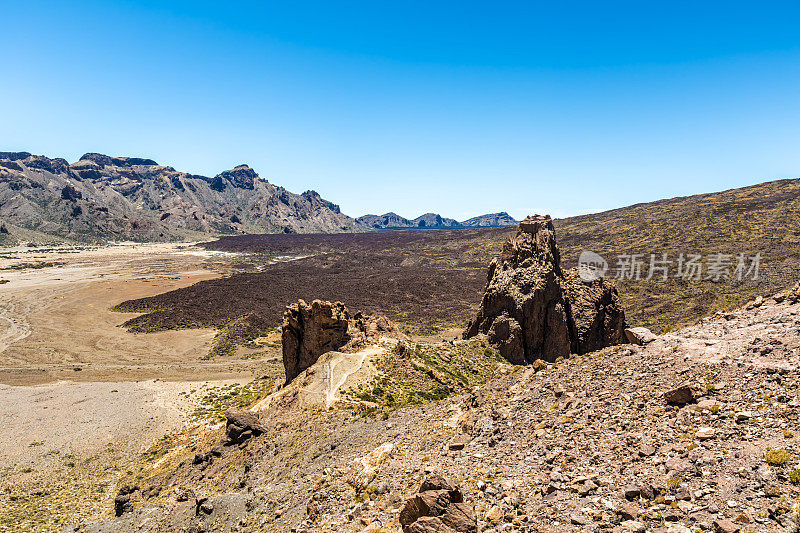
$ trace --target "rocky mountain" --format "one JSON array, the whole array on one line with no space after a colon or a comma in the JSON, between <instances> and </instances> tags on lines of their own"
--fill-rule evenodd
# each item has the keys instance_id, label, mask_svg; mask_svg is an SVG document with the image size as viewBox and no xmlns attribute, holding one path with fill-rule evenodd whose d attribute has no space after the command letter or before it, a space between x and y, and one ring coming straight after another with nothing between
<instances>
[{"instance_id":1,"label":"rocky mountain","mask_svg":"<svg viewBox=\"0 0 800 533\"><path fill-rule=\"evenodd\" d=\"M226 234L255 233L326 233L364 231L366 226L341 213L338 206L322 198L314 191L295 194L262 178L249 166L241 165L211 177L189 174L144 158L110 156L89 152L72 164L61 158L52 159L23 152L0 152L0 219L7 231L32 231L82 241L92 241L109 239L168 240Z\"/></svg>"},{"instance_id":2,"label":"rocky mountain","mask_svg":"<svg viewBox=\"0 0 800 533\"><path fill-rule=\"evenodd\" d=\"M381 229L390 228L409 228L414 226L411 221L392 212L390 212L383 215L375 215L369 214L356 218L359 223L365 224L373 228Z\"/></svg>"},{"instance_id":3,"label":"rocky mountain","mask_svg":"<svg viewBox=\"0 0 800 533\"><path fill-rule=\"evenodd\" d=\"M463 227L494 227L513 226L519 223L504 212L478 216L461 222L432 213L426 213L414 219L407 219L392 212L383 215L374 215L370 214L359 217L356 221L376 229L411 229L415 228L428 229L455 229Z\"/></svg>"},{"instance_id":4,"label":"rocky mountain","mask_svg":"<svg viewBox=\"0 0 800 533\"><path fill-rule=\"evenodd\" d=\"M437 214L433 213L426 213L416 218L411 221L415 227L424 228L449 228L456 227L460 225L456 220L448 218L444 218Z\"/></svg>"},{"instance_id":5,"label":"rocky mountain","mask_svg":"<svg viewBox=\"0 0 800 533\"><path fill-rule=\"evenodd\" d=\"M498 213L486 214L471 218L460 223L460 225L467 227L497 227L514 226L520 223L504 211Z\"/></svg>"}]
</instances>

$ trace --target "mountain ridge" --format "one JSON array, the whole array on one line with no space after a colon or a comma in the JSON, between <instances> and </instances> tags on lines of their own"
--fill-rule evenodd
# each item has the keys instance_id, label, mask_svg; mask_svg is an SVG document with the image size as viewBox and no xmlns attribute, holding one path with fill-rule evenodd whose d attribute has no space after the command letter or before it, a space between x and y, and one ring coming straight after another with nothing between
<instances>
[{"instance_id":1,"label":"mountain ridge","mask_svg":"<svg viewBox=\"0 0 800 533\"><path fill-rule=\"evenodd\" d=\"M447 218L435 213L426 213L413 219L407 219L393 212L380 215L368 214L357 218L356 221L376 229L447 229L514 226L519 223L506 212L502 212L480 215L460 222L451 218Z\"/></svg>"},{"instance_id":2,"label":"mountain ridge","mask_svg":"<svg viewBox=\"0 0 800 533\"><path fill-rule=\"evenodd\" d=\"M321 233L367 231L368 227L341 213L338 205L322 198L316 191L310 190L299 194L293 193L262 178L245 163L211 177L181 172L170 166L162 165L151 159L136 157L116 157L90 152L71 165L66 159L34 155L28 152L0 152L0 221L9 226L79 241L126 239L146 241L172 240L247 233Z\"/></svg>"}]
</instances>

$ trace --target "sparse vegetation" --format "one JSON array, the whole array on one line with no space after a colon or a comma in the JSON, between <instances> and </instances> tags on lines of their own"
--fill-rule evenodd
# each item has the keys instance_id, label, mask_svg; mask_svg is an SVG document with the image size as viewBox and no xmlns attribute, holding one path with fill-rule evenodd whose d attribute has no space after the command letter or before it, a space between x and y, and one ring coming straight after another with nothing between
<instances>
[{"instance_id":1,"label":"sparse vegetation","mask_svg":"<svg viewBox=\"0 0 800 533\"><path fill-rule=\"evenodd\" d=\"M0 269L5 271L18 270L38 269L49 268L63 265L63 262L57 262L43 261L41 262L24 262L1 268Z\"/></svg>"},{"instance_id":2,"label":"sparse vegetation","mask_svg":"<svg viewBox=\"0 0 800 533\"><path fill-rule=\"evenodd\" d=\"M418 405L442 399L457 391L462 391L470 387L484 383L490 379L498 367L503 361L497 352L476 341L455 346L439 347L418 345L409 350L407 357L400 359L393 355L388 356L378 362L380 374L369 384L346 392L353 398L391 408L397 408L413 405Z\"/></svg>"},{"instance_id":3,"label":"sparse vegetation","mask_svg":"<svg viewBox=\"0 0 800 533\"><path fill-rule=\"evenodd\" d=\"M786 464L791 458L791 454L787 450L783 449L768 449L764 454L764 458L767 463L773 466L781 466Z\"/></svg>"},{"instance_id":4,"label":"sparse vegetation","mask_svg":"<svg viewBox=\"0 0 800 533\"><path fill-rule=\"evenodd\" d=\"M234 384L209 388L205 394L200 398L200 404L193 413L193 419L205 419L209 418L220 420L224 418L224 413L227 409L234 408L243 409L251 406L269 394L275 383L269 379L260 378L244 385Z\"/></svg>"}]
</instances>

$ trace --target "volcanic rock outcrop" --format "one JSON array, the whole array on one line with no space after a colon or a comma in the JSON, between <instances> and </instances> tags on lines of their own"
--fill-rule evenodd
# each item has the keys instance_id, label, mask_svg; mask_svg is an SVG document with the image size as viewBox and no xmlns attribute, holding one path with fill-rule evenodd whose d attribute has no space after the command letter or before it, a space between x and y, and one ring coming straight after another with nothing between
<instances>
[{"instance_id":1,"label":"volcanic rock outcrop","mask_svg":"<svg viewBox=\"0 0 800 533\"><path fill-rule=\"evenodd\" d=\"M586 283L580 278L576 269L562 270L552 222L549 216L530 216L520 223L516 233L505 242L501 256L492 260L488 270L488 281L477 317L470 323L464 333L464 338L469 338L483 332L505 358L514 364L524 364L539 359L551 361L571 353L586 353L607 346L625 342L625 319L616 288L601 278Z\"/></svg>"},{"instance_id":2,"label":"volcanic rock outcrop","mask_svg":"<svg viewBox=\"0 0 800 533\"><path fill-rule=\"evenodd\" d=\"M351 317L344 303L315 300L309 305L302 298L296 304L288 305L284 313L282 328L282 338L283 360L287 384L303 371L315 363L322 354L330 351L350 349L382 335L396 337L403 337L398 328L384 316L376 315L364 315L359 312Z\"/></svg>"}]
</instances>

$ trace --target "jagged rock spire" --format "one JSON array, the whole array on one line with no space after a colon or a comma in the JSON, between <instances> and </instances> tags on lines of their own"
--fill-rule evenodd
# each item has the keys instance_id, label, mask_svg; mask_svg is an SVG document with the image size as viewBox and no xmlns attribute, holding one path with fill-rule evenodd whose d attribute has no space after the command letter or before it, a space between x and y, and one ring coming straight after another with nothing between
<instances>
[{"instance_id":1,"label":"jagged rock spire","mask_svg":"<svg viewBox=\"0 0 800 533\"><path fill-rule=\"evenodd\" d=\"M464 332L465 339L483 332L506 359L515 364L524 364L540 358L549 361L571 353L584 353L610 345L624 342L624 316L615 287L601 279L588 284L582 282L575 271L562 272L552 219L547 215L536 215L528 217L520 223L515 234L504 243L501 256L493 260L489 266L487 286L477 315Z\"/></svg>"}]
</instances>

